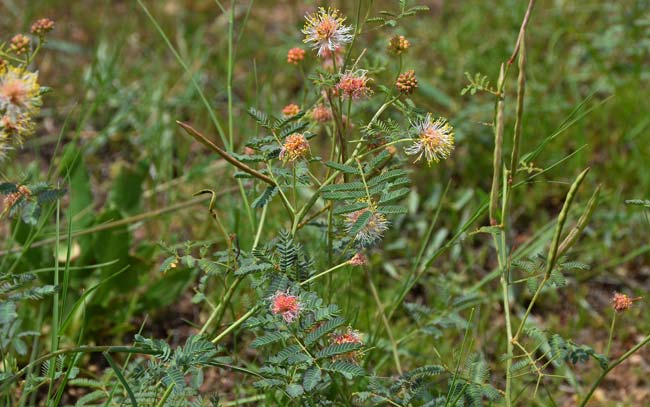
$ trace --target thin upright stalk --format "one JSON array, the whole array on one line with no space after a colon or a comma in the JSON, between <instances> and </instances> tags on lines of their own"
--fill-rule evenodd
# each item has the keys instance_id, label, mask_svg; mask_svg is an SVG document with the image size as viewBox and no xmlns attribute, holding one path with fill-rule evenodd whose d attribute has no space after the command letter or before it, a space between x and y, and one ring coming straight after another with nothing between
<instances>
[{"instance_id":1,"label":"thin upright stalk","mask_svg":"<svg viewBox=\"0 0 650 407\"><path fill-rule=\"evenodd\" d=\"M220 334L213 339L211 343L217 343L231 332L238 327L257 312L259 311L260 307L259 305L256 305L229 326Z\"/></svg>"},{"instance_id":2,"label":"thin upright stalk","mask_svg":"<svg viewBox=\"0 0 650 407\"><path fill-rule=\"evenodd\" d=\"M233 50L234 32L234 24L235 0L231 0L230 6L230 10L228 14L228 53L227 76L227 88L228 110L228 132L229 150L233 152L234 144L233 108L233 93L232 89L234 60Z\"/></svg>"},{"instance_id":3,"label":"thin upright stalk","mask_svg":"<svg viewBox=\"0 0 650 407\"><path fill-rule=\"evenodd\" d=\"M371 276L366 267L364 267L367 281L368 280L372 295L378 308L378 311L381 317L383 324L385 328L391 344L391 348L396 369L399 375L402 375L403 373L398 350L397 343L394 338L390 325L385 313L385 308L381 301L377 290L371 277Z\"/></svg>"},{"instance_id":4,"label":"thin upright stalk","mask_svg":"<svg viewBox=\"0 0 650 407\"><path fill-rule=\"evenodd\" d=\"M615 361L610 364L603 371L596 381L592 386L587 394L578 407L582 407L586 406L588 402L593 395L595 391L606 376L611 371L643 347L650 342L650 335L648 335L640 342L628 351Z\"/></svg>"},{"instance_id":5,"label":"thin upright stalk","mask_svg":"<svg viewBox=\"0 0 650 407\"><path fill-rule=\"evenodd\" d=\"M504 125L504 114L505 104L503 92L505 80L505 64L501 64L501 66L498 80L497 99L495 107L494 130L494 144L495 142L493 157L493 173L490 197L489 214L490 224L495 227L498 223L497 218L499 191L500 189L499 184L501 176L502 164L503 137Z\"/></svg>"},{"instance_id":6,"label":"thin upright stalk","mask_svg":"<svg viewBox=\"0 0 650 407\"><path fill-rule=\"evenodd\" d=\"M604 356L609 357L610 350L613 338L613 334L615 329L616 319L617 314L615 311L613 314L608 337L608 341L605 349Z\"/></svg>"}]
</instances>

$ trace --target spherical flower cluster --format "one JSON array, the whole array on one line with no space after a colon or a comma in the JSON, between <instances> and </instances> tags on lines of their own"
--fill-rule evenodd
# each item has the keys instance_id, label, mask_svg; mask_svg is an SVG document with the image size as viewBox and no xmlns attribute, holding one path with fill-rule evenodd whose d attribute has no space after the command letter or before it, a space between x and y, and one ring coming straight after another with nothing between
<instances>
[{"instance_id":1,"label":"spherical flower cluster","mask_svg":"<svg viewBox=\"0 0 650 407\"><path fill-rule=\"evenodd\" d=\"M11 66L5 66L0 71L0 159L4 157L7 151L21 144L24 138L32 134L34 129L33 118L39 111L42 102L41 97L41 89L37 81L37 74Z\"/></svg>"},{"instance_id":2,"label":"spherical flower cluster","mask_svg":"<svg viewBox=\"0 0 650 407\"><path fill-rule=\"evenodd\" d=\"M454 134L453 127L443 118L439 118L434 121L430 112L426 117L412 124L415 129L417 136L415 143L411 146L405 149L406 154L411 155L418 155L416 162L424 156L430 166L432 162L438 162L442 159L447 159L454 148Z\"/></svg>"},{"instance_id":3,"label":"spherical flower cluster","mask_svg":"<svg viewBox=\"0 0 650 407\"><path fill-rule=\"evenodd\" d=\"M313 108L310 115L313 120L320 123L326 123L332 119L332 114L331 109L327 107L323 104L319 104Z\"/></svg>"},{"instance_id":4,"label":"spherical flower cluster","mask_svg":"<svg viewBox=\"0 0 650 407\"><path fill-rule=\"evenodd\" d=\"M395 55L399 55L407 51L410 46L409 42L404 36L400 35L396 35L389 40L388 50Z\"/></svg>"},{"instance_id":5,"label":"spherical flower cluster","mask_svg":"<svg viewBox=\"0 0 650 407\"><path fill-rule=\"evenodd\" d=\"M282 112L285 117L291 117L297 115L300 111L300 107L297 105L292 103L288 105L283 108Z\"/></svg>"},{"instance_id":6,"label":"spherical flower cluster","mask_svg":"<svg viewBox=\"0 0 650 407\"><path fill-rule=\"evenodd\" d=\"M37 81L38 75L20 68L10 67L0 75L0 112L10 116L12 119L16 119L20 114L28 114L32 115L38 113L41 104L40 87Z\"/></svg>"},{"instance_id":7,"label":"spherical flower cluster","mask_svg":"<svg viewBox=\"0 0 650 407\"><path fill-rule=\"evenodd\" d=\"M344 332L332 334L330 337L330 342L333 344L346 344L350 343L363 345L364 343L360 332L351 328L352 327L348 327ZM359 351L356 351L345 354L336 356L337 360L342 358L351 360L356 361L360 355Z\"/></svg>"},{"instance_id":8,"label":"spherical flower cluster","mask_svg":"<svg viewBox=\"0 0 650 407\"><path fill-rule=\"evenodd\" d=\"M383 234L389 227L389 222L384 215L371 206L357 211L346 214L345 221L345 230L349 233L354 230L356 224L360 217L366 213L370 213L368 221L365 224L354 236L354 240L362 246L366 247L371 245L382 238Z\"/></svg>"},{"instance_id":9,"label":"spherical flower cluster","mask_svg":"<svg viewBox=\"0 0 650 407\"><path fill-rule=\"evenodd\" d=\"M338 84L336 86L336 91L345 98L349 98L353 100L358 100L371 95L372 91L368 85L370 79L366 76L368 71L362 70L351 71L347 70L341 77Z\"/></svg>"},{"instance_id":10,"label":"spherical flower cluster","mask_svg":"<svg viewBox=\"0 0 650 407\"><path fill-rule=\"evenodd\" d=\"M24 35L18 34L13 37L11 41L10 46L11 51L18 55L24 54L28 52L29 48L30 39Z\"/></svg>"},{"instance_id":11,"label":"spherical flower cluster","mask_svg":"<svg viewBox=\"0 0 650 407\"><path fill-rule=\"evenodd\" d=\"M50 19L46 18L42 18L33 23L31 27L31 33L40 37L42 37L46 34L53 30L54 26L54 22Z\"/></svg>"},{"instance_id":12,"label":"spherical flower cluster","mask_svg":"<svg viewBox=\"0 0 650 407\"><path fill-rule=\"evenodd\" d=\"M415 75L414 70L409 70L399 75L396 84L397 89L403 94L409 95L409 94L413 93L418 86L418 81Z\"/></svg>"},{"instance_id":13,"label":"spherical flower cluster","mask_svg":"<svg viewBox=\"0 0 650 407\"><path fill-rule=\"evenodd\" d=\"M304 43L311 43L312 47L318 50L318 55L321 56L325 50L334 51L346 43L351 42L352 38L351 32L353 27L344 25L345 17L341 16L339 10L330 8L326 9L322 7L315 13L306 15L306 21L302 31L305 36Z\"/></svg>"},{"instance_id":14,"label":"spherical flower cluster","mask_svg":"<svg viewBox=\"0 0 650 407\"><path fill-rule=\"evenodd\" d=\"M294 321L299 316L301 309L301 305L296 296L278 290L274 295L270 297L270 310L275 315L281 315L285 322L290 323Z\"/></svg>"},{"instance_id":15,"label":"spherical flower cluster","mask_svg":"<svg viewBox=\"0 0 650 407\"><path fill-rule=\"evenodd\" d=\"M304 60L305 52L302 48L294 47L289 50L287 54L287 61L289 64L298 65L300 61Z\"/></svg>"},{"instance_id":16,"label":"spherical flower cluster","mask_svg":"<svg viewBox=\"0 0 650 407\"><path fill-rule=\"evenodd\" d=\"M615 293L612 299L614 310L618 313L623 312L629 309L633 304L633 302L637 301L641 299L641 297L631 298L625 294Z\"/></svg>"},{"instance_id":17,"label":"spherical flower cluster","mask_svg":"<svg viewBox=\"0 0 650 407\"><path fill-rule=\"evenodd\" d=\"M310 149L309 144L307 140L303 134L297 133L288 136L285 140L282 148L280 152L279 157L281 160L285 160L291 162L295 161L306 156Z\"/></svg>"},{"instance_id":18,"label":"spherical flower cluster","mask_svg":"<svg viewBox=\"0 0 650 407\"><path fill-rule=\"evenodd\" d=\"M356 266L364 265L368 263L368 260L366 256L362 253L358 252L347 262L351 265Z\"/></svg>"}]
</instances>

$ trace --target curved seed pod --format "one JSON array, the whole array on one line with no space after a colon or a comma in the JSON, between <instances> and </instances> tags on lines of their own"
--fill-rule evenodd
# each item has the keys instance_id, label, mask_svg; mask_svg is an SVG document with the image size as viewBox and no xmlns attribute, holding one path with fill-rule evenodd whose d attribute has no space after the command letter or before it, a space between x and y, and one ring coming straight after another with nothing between
<instances>
[{"instance_id":1,"label":"curved seed pod","mask_svg":"<svg viewBox=\"0 0 650 407\"><path fill-rule=\"evenodd\" d=\"M601 185L598 185L588 203L583 213L574 227L569 232L558 248L558 257L561 257L567 250L573 246L579 236L586 227L590 219L599 197Z\"/></svg>"}]
</instances>

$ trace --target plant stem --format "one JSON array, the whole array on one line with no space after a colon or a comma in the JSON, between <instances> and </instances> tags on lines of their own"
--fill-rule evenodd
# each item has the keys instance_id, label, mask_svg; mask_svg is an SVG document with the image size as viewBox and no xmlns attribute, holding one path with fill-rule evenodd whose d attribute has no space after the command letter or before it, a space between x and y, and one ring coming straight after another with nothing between
<instances>
[{"instance_id":1,"label":"plant stem","mask_svg":"<svg viewBox=\"0 0 650 407\"><path fill-rule=\"evenodd\" d=\"M498 224L497 217L499 190L499 182L501 177L503 140L505 99L503 92L505 80L505 65L501 64L497 88L497 99L495 107L494 130L494 138L495 142L493 158L493 173L490 197L489 215L490 225L495 226Z\"/></svg>"},{"instance_id":2,"label":"plant stem","mask_svg":"<svg viewBox=\"0 0 650 407\"><path fill-rule=\"evenodd\" d=\"M225 311L226 306L230 300L236 288L243 278L244 277L238 276L235 280L230 286L224 295L223 299L215 308L212 313L199 332L199 336L200 335L204 334L208 327L216 317L217 321L216 326L218 327ZM219 318L216 316L219 315Z\"/></svg>"},{"instance_id":3,"label":"plant stem","mask_svg":"<svg viewBox=\"0 0 650 407\"><path fill-rule=\"evenodd\" d=\"M158 403L157 402L156 407L160 407L164 406L172 391L176 383L172 382L166 389L162 397Z\"/></svg>"},{"instance_id":4,"label":"plant stem","mask_svg":"<svg viewBox=\"0 0 650 407\"><path fill-rule=\"evenodd\" d=\"M260 306L256 305L234 322L220 334L213 339L211 343L217 343L227 335L252 316L259 310Z\"/></svg>"},{"instance_id":5,"label":"plant stem","mask_svg":"<svg viewBox=\"0 0 650 407\"><path fill-rule=\"evenodd\" d=\"M205 136L186 123L179 121L175 122L181 127L191 136L202 144L218 154L225 160L234 166L247 173L267 183L272 186L277 186L277 183L267 176L250 167L231 156L228 152L219 147Z\"/></svg>"},{"instance_id":6,"label":"plant stem","mask_svg":"<svg viewBox=\"0 0 650 407\"><path fill-rule=\"evenodd\" d=\"M506 330L507 339L506 344L506 385L504 397L506 406L511 407L512 383L512 375L513 341L511 318L510 314L509 279L508 267L506 263L507 259L507 249L505 237L505 232L503 229L498 232L498 237L493 233L493 239L497 250L497 254L500 272L500 279L503 308Z\"/></svg>"},{"instance_id":7,"label":"plant stem","mask_svg":"<svg viewBox=\"0 0 650 407\"><path fill-rule=\"evenodd\" d=\"M549 249L544 277L541 281L522 319L514 337L517 341L521 332L531 311L543 288L551 276L552 271L556 263L561 234L572 203L574 199L578 189L584 180L590 169L589 167L581 172L571 186L564 203L558 218L555 231L551 245Z\"/></svg>"},{"instance_id":8,"label":"plant stem","mask_svg":"<svg viewBox=\"0 0 650 407\"><path fill-rule=\"evenodd\" d=\"M348 262L346 261L328 269L320 273L315 275L300 283L301 286L305 285L317 279L334 271L347 265L348 265Z\"/></svg>"},{"instance_id":9,"label":"plant stem","mask_svg":"<svg viewBox=\"0 0 650 407\"><path fill-rule=\"evenodd\" d=\"M233 115L233 93L232 89L234 60L233 49L234 11L235 13L234 0L231 0L230 11L228 14L228 53L227 76L227 89L228 111L228 132L229 150L233 152L234 142Z\"/></svg>"},{"instance_id":10,"label":"plant stem","mask_svg":"<svg viewBox=\"0 0 650 407\"><path fill-rule=\"evenodd\" d=\"M60 230L60 200L57 198L56 205L56 241L54 255L54 277L53 284L56 288L53 295L53 302L51 334L51 340L50 351L54 352L58 349L59 321L59 292L58 288L59 282L59 262L58 258L59 254ZM50 363L48 372L50 379L48 389L47 399L48 401L55 381L57 368L55 363Z\"/></svg>"},{"instance_id":11,"label":"plant stem","mask_svg":"<svg viewBox=\"0 0 650 407\"><path fill-rule=\"evenodd\" d=\"M613 315L609 333L608 340L604 354L607 357L609 357L610 350L614 332L617 314L617 312L614 312Z\"/></svg>"},{"instance_id":12,"label":"plant stem","mask_svg":"<svg viewBox=\"0 0 650 407\"><path fill-rule=\"evenodd\" d=\"M380 315L390 341L393 356L395 365L397 371L400 376L403 374L396 342L392 333L389 322L384 311L385 309L379 297L379 295L372 279L366 267L363 267L374 299L377 305L378 309Z\"/></svg>"},{"instance_id":13,"label":"plant stem","mask_svg":"<svg viewBox=\"0 0 650 407\"><path fill-rule=\"evenodd\" d=\"M587 405L587 403L593 394L607 374L639 350L644 346L650 342L650 335L648 335L639 343L629 350L619 358L608 366L601 374L596 381L592 386L587 394L578 407L583 407Z\"/></svg>"}]
</instances>

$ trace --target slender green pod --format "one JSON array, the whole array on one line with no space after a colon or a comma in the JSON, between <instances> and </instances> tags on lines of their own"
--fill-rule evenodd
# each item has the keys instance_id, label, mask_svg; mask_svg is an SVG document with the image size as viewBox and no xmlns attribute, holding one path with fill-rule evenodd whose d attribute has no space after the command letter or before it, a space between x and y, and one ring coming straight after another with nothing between
<instances>
[{"instance_id":1,"label":"slender green pod","mask_svg":"<svg viewBox=\"0 0 650 407\"><path fill-rule=\"evenodd\" d=\"M589 222L599 198L601 186L599 184L587 204L585 210L574 227L569 232L558 248L558 257L562 256L568 249L572 247Z\"/></svg>"},{"instance_id":2,"label":"slender green pod","mask_svg":"<svg viewBox=\"0 0 650 407\"><path fill-rule=\"evenodd\" d=\"M501 64L497 87L498 91L497 100L495 108L495 117L494 128L495 142L493 162L493 174L489 209L490 225L498 225L497 216L499 193L499 181L502 164L503 139L504 125L504 114L505 104L503 91L505 78L505 64Z\"/></svg>"},{"instance_id":3,"label":"slender green pod","mask_svg":"<svg viewBox=\"0 0 650 407\"><path fill-rule=\"evenodd\" d=\"M590 170L590 166L580 173L571 186L569 191L566 196L564 204L558 218L554 235L548 254L547 259L545 275L545 279L549 278L558 256L560 241L562 230L570 209L571 205L580 186L584 180L587 174Z\"/></svg>"},{"instance_id":4,"label":"slender green pod","mask_svg":"<svg viewBox=\"0 0 650 407\"><path fill-rule=\"evenodd\" d=\"M509 183L512 183L512 181L516 175L518 166L520 143L522 130L524 106L524 102L526 81L526 72L525 68L526 62L525 31L522 31L521 38L518 62L518 70L517 93L516 116L513 137L513 145L511 154L510 171L510 176Z\"/></svg>"}]
</instances>

